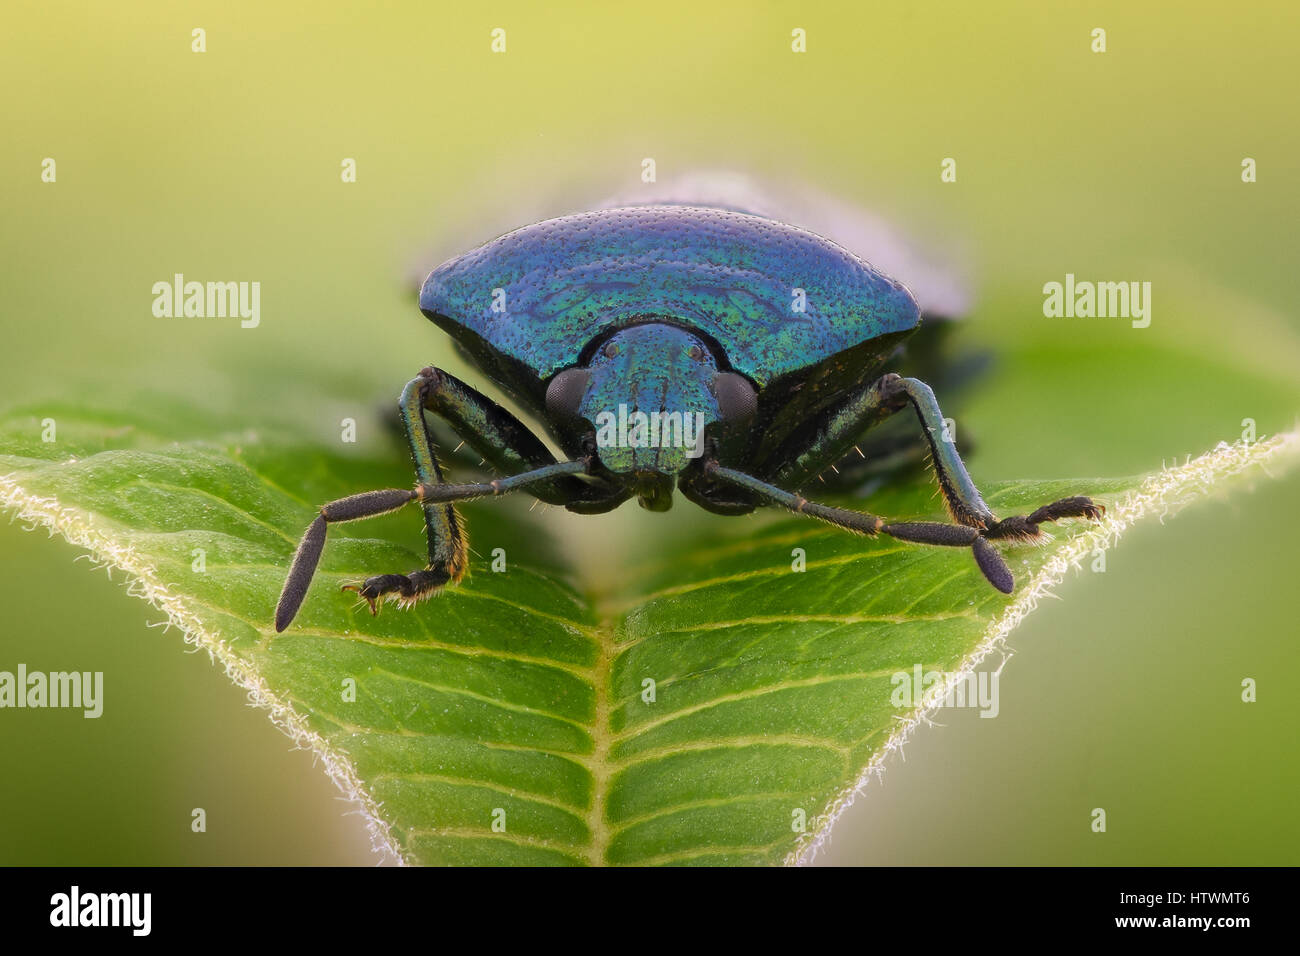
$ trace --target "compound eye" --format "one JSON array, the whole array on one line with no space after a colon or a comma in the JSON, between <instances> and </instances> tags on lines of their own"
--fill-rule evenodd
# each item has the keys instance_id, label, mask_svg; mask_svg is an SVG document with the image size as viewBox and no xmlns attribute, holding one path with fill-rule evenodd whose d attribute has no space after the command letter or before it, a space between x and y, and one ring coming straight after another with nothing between
<instances>
[{"instance_id":1,"label":"compound eye","mask_svg":"<svg viewBox=\"0 0 1300 956\"><path fill-rule=\"evenodd\" d=\"M721 372L714 376L712 387L718 402L719 410L724 421L739 421L752 417L757 409L757 392L751 383L742 375L731 372Z\"/></svg>"},{"instance_id":2,"label":"compound eye","mask_svg":"<svg viewBox=\"0 0 1300 956\"><path fill-rule=\"evenodd\" d=\"M548 385L545 398L545 404L548 412L554 415L573 417L577 415L578 409L590 380L590 371L584 368L571 368L557 374Z\"/></svg>"},{"instance_id":3,"label":"compound eye","mask_svg":"<svg viewBox=\"0 0 1300 956\"><path fill-rule=\"evenodd\" d=\"M607 358L614 359L619 353L619 348L617 344L611 342L604 347L604 354Z\"/></svg>"},{"instance_id":4,"label":"compound eye","mask_svg":"<svg viewBox=\"0 0 1300 956\"><path fill-rule=\"evenodd\" d=\"M693 345L689 347L687 354L689 358L695 361L702 361L704 357L703 351L699 346Z\"/></svg>"}]
</instances>

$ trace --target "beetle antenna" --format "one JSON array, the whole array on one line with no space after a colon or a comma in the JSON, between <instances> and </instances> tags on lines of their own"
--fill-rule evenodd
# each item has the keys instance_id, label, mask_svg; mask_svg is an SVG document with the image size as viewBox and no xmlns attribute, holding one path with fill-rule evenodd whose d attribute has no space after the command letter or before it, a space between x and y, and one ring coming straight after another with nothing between
<instances>
[{"instance_id":1,"label":"beetle antenna","mask_svg":"<svg viewBox=\"0 0 1300 956\"><path fill-rule=\"evenodd\" d=\"M502 479L470 484L422 484L413 489L394 489L366 492L326 504L305 534L292 562L275 614L276 632L282 632L295 617L305 597L321 557L328 524L358 520L392 512L415 500L427 506L511 493L564 476L585 473L590 465L586 459L551 464ZM358 585L346 585L344 589L353 590L369 603L372 614L378 614L378 602L389 594L396 594L402 600L418 600L450 581L459 580L463 573L463 567L432 567L405 575L392 574L375 576Z\"/></svg>"},{"instance_id":2,"label":"beetle antenna","mask_svg":"<svg viewBox=\"0 0 1300 956\"><path fill-rule=\"evenodd\" d=\"M407 489L389 489L362 493L332 502L322 507L320 513L309 527L299 545L287 576L275 613L276 632L282 632L297 614L317 568L323 550L328 524L358 520L388 513L399 509L417 497L418 491Z\"/></svg>"}]
</instances>

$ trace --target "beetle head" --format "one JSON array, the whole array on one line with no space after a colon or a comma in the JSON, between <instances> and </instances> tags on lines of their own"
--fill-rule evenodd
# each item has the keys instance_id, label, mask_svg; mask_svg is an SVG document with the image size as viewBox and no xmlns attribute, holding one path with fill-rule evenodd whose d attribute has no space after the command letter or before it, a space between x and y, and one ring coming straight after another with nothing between
<instances>
[{"instance_id":1,"label":"beetle head","mask_svg":"<svg viewBox=\"0 0 1300 956\"><path fill-rule=\"evenodd\" d=\"M756 390L742 375L722 370L703 339L677 326L655 323L628 327L617 332L596 351L587 366L569 369L552 378L545 400L551 415L584 419L594 429L597 454L604 468L632 483L642 505L655 511L668 509L676 476L704 452L705 427L718 422L738 421L751 415L756 407Z\"/></svg>"}]
</instances>

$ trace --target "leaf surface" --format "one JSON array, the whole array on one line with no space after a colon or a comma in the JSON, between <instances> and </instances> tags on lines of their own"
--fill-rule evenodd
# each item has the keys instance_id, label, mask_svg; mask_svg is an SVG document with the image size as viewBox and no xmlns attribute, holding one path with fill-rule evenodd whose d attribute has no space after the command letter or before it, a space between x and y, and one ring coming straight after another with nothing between
<instances>
[{"instance_id":1,"label":"leaf surface","mask_svg":"<svg viewBox=\"0 0 1300 956\"><path fill-rule=\"evenodd\" d=\"M297 621L276 635L270 619L292 550L320 503L361 490L410 484L401 456L386 448L352 455L269 431L174 442L196 431L192 417L186 426L70 407L11 412L0 424L0 500L23 519L48 527L126 575L132 587L221 663L296 741L315 750L337 782L366 812L379 847L411 863L536 864L780 863L807 860L879 762L990 654L1064 575L1113 543L1124 528L1145 517L1162 517L1243 472L1279 469L1297 457L1294 435L1229 446L1147 478L1023 482L985 489L998 514L1022 513L1065 494L1089 493L1111 509L1102 524L1064 523L1047 544L1006 550L1018 587L1009 598L989 589L966 549L925 548L859 537L794 517L708 520L696 535L644 553L614 593L589 594L531 516L495 502L467 507L474 551L469 579L410 612L363 613L339 587L374 573L409 570L422 564L421 524L415 512L332 529L320 571ZM914 484L873 495L871 510L898 518L941 518L931 486ZM940 674L933 697L900 700L902 676ZM41 421L58 420L58 442L41 442ZM490 569L497 548L508 556L504 574Z\"/></svg>"}]
</instances>

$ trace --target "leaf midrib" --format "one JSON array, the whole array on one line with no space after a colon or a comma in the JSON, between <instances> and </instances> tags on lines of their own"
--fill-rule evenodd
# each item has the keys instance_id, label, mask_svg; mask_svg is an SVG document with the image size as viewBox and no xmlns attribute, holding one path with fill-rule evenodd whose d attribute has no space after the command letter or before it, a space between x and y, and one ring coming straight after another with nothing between
<instances>
[{"instance_id":1,"label":"leaf midrib","mask_svg":"<svg viewBox=\"0 0 1300 956\"><path fill-rule=\"evenodd\" d=\"M611 680L615 641L615 628L613 616L598 610L598 625L593 638L596 643L596 662L592 672L592 682L595 694L595 706L592 731L593 751L590 757L589 768L593 783L592 805L588 817L588 828L590 835L589 861L594 867L606 864L605 856L612 836L605 815L605 808L611 776L609 756L612 745L611 716Z\"/></svg>"}]
</instances>

